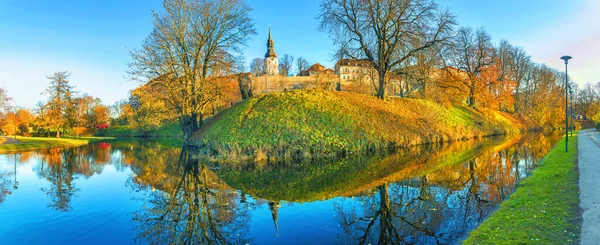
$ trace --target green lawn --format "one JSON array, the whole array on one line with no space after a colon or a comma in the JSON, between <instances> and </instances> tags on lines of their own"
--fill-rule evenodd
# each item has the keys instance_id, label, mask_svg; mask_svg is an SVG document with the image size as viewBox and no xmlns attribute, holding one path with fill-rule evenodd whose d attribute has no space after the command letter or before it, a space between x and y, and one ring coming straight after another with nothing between
<instances>
[{"instance_id":1,"label":"green lawn","mask_svg":"<svg viewBox=\"0 0 600 245\"><path fill-rule=\"evenodd\" d=\"M17 136L16 140L20 142L15 144L0 144L0 153L13 152L18 151L38 149L49 148L61 147L74 146L85 145L91 143L103 141L107 140L111 140L113 138L99 137L92 137L70 138L60 138L38 137L27 137ZM4 141L3 137L0 141Z\"/></svg>"},{"instance_id":2,"label":"green lawn","mask_svg":"<svg viewBox=\"0 0 600 245\"><path fill-rule=\"evenodd\" d=\"M577 145L577 135L575 134L569 140L569 152L565 153L565 142L564 138L552 149L544 159L539 162L538 166L531 176L522 181L519 188L500 207L494 214L482 223L480 227L470 233L464 244L576 244L579 238L581 219L581 215L579 207L579 194L578 181L579 175L577 161L578 152Z\"/></svg>"}]
</instances>

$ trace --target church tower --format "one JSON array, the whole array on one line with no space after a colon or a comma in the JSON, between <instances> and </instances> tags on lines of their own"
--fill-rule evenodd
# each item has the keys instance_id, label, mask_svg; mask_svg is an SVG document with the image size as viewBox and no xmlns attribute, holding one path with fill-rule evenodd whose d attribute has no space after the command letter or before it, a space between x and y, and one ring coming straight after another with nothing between
<instances>
[{"instance_id":1,"label":"church tower","mask_svg":"<svg viewBox=\"0 0 600 245\"><path fill-rule=\"evenodd\" d=\"M267 43L267 52L265 55L264 63L265 65L266 74L269 75L279 75L278 62L277 56L274 50L274 42L272 38L271 29L270 25L269 28L269 35Z\"/></svg>"}]
</instances>

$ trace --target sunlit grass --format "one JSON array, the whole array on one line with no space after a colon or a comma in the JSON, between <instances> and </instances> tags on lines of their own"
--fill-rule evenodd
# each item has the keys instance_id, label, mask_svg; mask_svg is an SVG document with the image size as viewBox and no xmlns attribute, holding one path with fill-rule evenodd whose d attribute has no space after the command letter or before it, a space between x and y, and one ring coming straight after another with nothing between
<instances>
[{"instance_id":1,"label":"sunlit grass","mask_svg":"<svg viewBox=\"0 0 600 245\"><path fill-rule=\"evenodd\" d=\"M102 136L122 138L137 137L182 137L182 131L178 123L167 123L157 128L145 131L139 128L130 125L124 126L112 126L108 129L96 132L96 136Z\"/></svg>"},{"instance_id":2,"label":"sunlit grass","mask_svg":"<svg viewBox=\"0 0 600 245\"><path fill-rule=\"evenodd\" d=\"M318 90L301 90L259 96L240 103L218 115L207 123L206 127L192 140L198 145L230 160L241 159L255 159L262 154L277 158L288 158L292 155L311 156L333 155L343 152L363 152L436 142L451 141L501 134L515 134L532 127L507 114L495 111L457 106L448 108L427 100L413 99L399 99L381 100L372 96L347 92L338 92Z\"/></svg>"},{"instance_id":3,"label":"sunlit grass","mask_svg":"<svg viewBox=\"0 0 600 245\"><path fill-rule=\"evenodd\" d=\"M17 136L18 143L10 144L4 144L0 145L0 153L10 152L39 149L61 147L74 146L85 145L91 143L108 140L110 140L113 138L101 137L91 137L69 138L60 138L38 137L27 137Z\"/></svg>"},{"instance_id":4,"label":"sunlit grass","mask_svg":"<svg viewBox=\"0 0 600 245\"><path fill-rule=\"evenodd\" d=\"M472 232L464 244L577 244L579 233L581 217L579 203L577 158L578 154L577 144L577 137L575 133L569 141L569 152L565 153L565 139L560 140L556 147L550 151L546 157L538 163L538 166L531 176L523 180L516 192L509 197L492 216L482 223L480 227Z\"/></svg>"}]
</instances>

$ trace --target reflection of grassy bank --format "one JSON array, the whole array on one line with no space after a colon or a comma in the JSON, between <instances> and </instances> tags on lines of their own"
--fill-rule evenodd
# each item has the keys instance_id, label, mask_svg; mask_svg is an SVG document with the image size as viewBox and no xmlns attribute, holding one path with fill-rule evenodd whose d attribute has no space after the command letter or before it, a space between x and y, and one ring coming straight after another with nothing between
<instances>
[{"instance_id":1,"label":"reflection of grassy bank","mask_svg":"<svg viewBox=\"0 0 600 245\"><path fill-rule=\"evenodd\" d=\"M152 147L163 148L169 148L180 149L183 145L183 140L180 138L176 138L164 137L162 138L149 138L151 139L143 138L120 138L112 142L111 141L111 145L119 147L137 147L142 146L152 145Z\"/></svg>"},{"instance_id":2,"label":"reflection of grassy bank","mask_svg":"<svg viewBox=\"0 0 600 245\"><path fill-rule=\"evenodd\" d=\"M13 152L19 151L39 149L60 147L79 146L102 141L111 140L111 138L99 137L72 138L57 138L35 137L25 137L17 136L18 143L6 144L0 144L0 153Z\"/></svg>"},{"instance_id":3,"label":"reflection of grassy bank","mask_svg":"<svg viewBox=\"0 0 600 245\"><path fill-rule=\"evenodd\" d=\"M204 147L212 154L219 156L225 156L226 160L264 159L268 156L275 158L290 158L296 156L310 157L328 155L335 155L341 152L367 152L375 150L402 147L434 142L451 141L494 135L515 133L535 126L517 119L506 113L458 106L448 108L430 101L415 99L393 99L386 101L370 96L345 92L337 92L314 90L310 91L295 91L263 95L240 103L209 120L201 132L197 133L191 143Z\"/></svg>"},{"instance_id":4,"label":"reflection of grassy bank","mask_svg":"<svg viewBox=\"0 0 600 245\"><path fill-rule=\"evenodd\" d=\"M579 205L577 159L577 135L573 136L569 142L569 153L565 153L564 140L559 141L556 147L539 163L539 167L534 171L533 175L521 182L521 186L508 200L501 204L499 209L477 229L473 231L464 243L470 244L574 244L578 241L580 220Z\"/></svg>"},{"instance_id":5,"label":"reflection of grassy bank","mask_svg":"<svg viewBox=\"0 0 600 245\"><path fill-rule=\"evenodd\" d=\"M283 200L297 202L305 202L327 199L338 196L348 196L370 190L383 184L430 174L436 175L437 171L445 167L463 163L479 155L488 150L502 146L507 147L520 141L514 139L508 140L492 139L480 142L474 141L457 142L443 147L424 146L420 147L412 147L397 153L385 156L377 155L368 157L359 155L345 158L341 160L329 162L325 161L305 161L300 163L286 164L279 164L272 166L258 167L252 164L242 167L236 165L232 167L224 166L218 173L221 178L231 186L241 190L255 197L271 200Z\"/></svg>"}]
</instances>

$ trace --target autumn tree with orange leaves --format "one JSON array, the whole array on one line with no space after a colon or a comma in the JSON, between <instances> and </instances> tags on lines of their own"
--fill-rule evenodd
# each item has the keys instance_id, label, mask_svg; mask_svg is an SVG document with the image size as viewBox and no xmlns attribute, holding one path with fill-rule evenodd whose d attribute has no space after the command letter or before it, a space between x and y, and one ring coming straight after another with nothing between
<instances>
[{"instance_id":1,"label":"autumn tree with orange leaves","mask_svg":"<svg viewBox=\"0 0 600 245\"><path fill-rule=\"evenodd\" d=\"M154 29L142 44L142 49L131 52L132 61L129 65L132 79L140 81L147 85L163 90L165 95L157 98L165 102L171 114L176 115L180 123L185 139L189 138L202 127L202 122L208 110L207 105L215 98L211 83L211 77L218 76L224 64L230 63L252 35L256 33L253 22L249 15L251 9L244 0L210 0L206 1L186 0L165 0L163 4L164 10L160 12L154 12Z\"/></svg>"}]
</instances>

